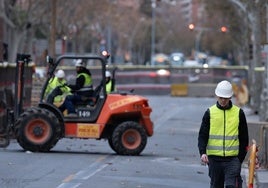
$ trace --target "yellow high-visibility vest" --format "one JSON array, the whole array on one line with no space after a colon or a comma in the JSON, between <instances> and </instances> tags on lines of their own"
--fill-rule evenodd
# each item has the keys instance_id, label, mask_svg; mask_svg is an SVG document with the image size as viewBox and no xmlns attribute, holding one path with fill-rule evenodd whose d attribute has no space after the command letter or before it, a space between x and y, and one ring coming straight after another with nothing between
<instances>
[{"instance_id":1,"label":"yellow high-visibility vest","mask_svg":"<svg viewBox=\"0 0 268 188\"><path fill-rule=\"evenodd\" d=\"M76 76L78 77L82 75L84 76L85 80L84 86L83 87L91 86L92 84L92 80L91 76L85 73L80 73Z\"/></svg>"},{"instance_id":2,"label":"yellow high-visibility vest","mask_svg":"<svg viewBox=\"0 0 268 188\"><path fill-rule=\"evenodd\" d=\"M231 156L237 156L239 152L239 140L238 135L239 129L238 131L239 121L239 111L240 111L239 107L238 107L234 105L230 109L224 110L219 109L216 105L213 105L210 109L210 125L209 138L207 146L207 155L224 156L222 157Z\"/></svg>"},{"instance_id":3,"label":"yellow high-visibility vest","mask_svg":"<svg viewBox=\"0 0 268 188\"><path fill-rule=\"evenodd\" d=\"M106 93L108 94L112 92L112 81L111 80L107 83L106 84Z\"/></svg>"}]
</instances>

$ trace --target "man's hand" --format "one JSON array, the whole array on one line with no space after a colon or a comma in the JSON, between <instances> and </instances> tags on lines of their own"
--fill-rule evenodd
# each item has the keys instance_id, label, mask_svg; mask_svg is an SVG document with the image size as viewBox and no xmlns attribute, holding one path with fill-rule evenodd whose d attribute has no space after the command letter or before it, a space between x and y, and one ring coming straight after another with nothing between
<instances>
[{"instance_id":1,"label":"man's hand","mask_svg":"<svg viewBox=\"0 0 268 188\"><path fill-rule=\"evenodd\" d=\"M209 163L208 156L206 154L202 154L201 157L202 164L203 163L208 164Z\"/></svg>"}]
</instances>

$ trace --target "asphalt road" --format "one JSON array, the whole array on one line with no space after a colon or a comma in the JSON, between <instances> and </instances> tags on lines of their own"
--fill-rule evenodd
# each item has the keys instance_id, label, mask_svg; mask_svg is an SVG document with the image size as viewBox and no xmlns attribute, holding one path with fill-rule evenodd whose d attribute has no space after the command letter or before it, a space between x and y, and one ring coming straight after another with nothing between
<instances>
[{"instance_id":1,"label":"asphalt road","mask_svg":"<svg viewBox=\"0 0 268 188\"><path fill-rule=\"evenodd\" d=\"M4 149L0 149L0 188L86 188L90 187L107 188L175 188L205 188L209 187L209 179L207 173L207 166L201 166L197 146L197 136L202 116L205 110L216 101L214 98L184 98L165 96L147 96L153 109L151 116L155 126L155 132L153 136L149 138L145 149L140 156L118 156L110 149L107 141L103 140L98 140L62 139L58 143L49 153L33 153L23 150L14 140L8 148Z\"/></svg>"}]
</instances>

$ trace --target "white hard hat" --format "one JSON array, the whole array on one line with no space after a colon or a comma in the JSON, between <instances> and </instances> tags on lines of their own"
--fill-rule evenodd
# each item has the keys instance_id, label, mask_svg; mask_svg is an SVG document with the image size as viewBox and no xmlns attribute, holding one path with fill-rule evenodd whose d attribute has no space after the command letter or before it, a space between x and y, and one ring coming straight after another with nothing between
<instances>
[{"instance_id":1,"label":"white hard hat","mask_svg":"<svg viewBox=\"0 0 268 188\"><path fill-rule=\"evenodd\" d=\"M64 78L65 76L65 75L64 71L60 69L61 70L58 70L55 76L59 78Z\"/></svg>"},{"instance_id":2,"label":"white hard hat","mask_svg":"<svg viewBox=\"0 0 268 188\"><path fill-rule=\"evenodd\" d=\"M215 91L216 96L224 98L228 98L232 97L233 93L233 89L231 83L225 80L222 81L218 83L216 88Z\"/></svg>"},{"instance_id":3,"label":"white hard hat","mask_svg":"<svg viewBox=\"0 0 268 188\"><path fill-rule=\"evenodd\" d=\"M111 73L108 71L106 71L105 74L106 77L111 77Z\"/></svg>"},{"instance_id":4,"label":"white hard hat","mask_svg":"<svg viewBox=\"0 0 268 188\"><path fill-rule=\"evenodd\" d=\"M76 61L75 66L78 67L86 67L85 61L84 63L82 60L83 59L79 59L77 60Z\"/></svg>"}]
</instances>

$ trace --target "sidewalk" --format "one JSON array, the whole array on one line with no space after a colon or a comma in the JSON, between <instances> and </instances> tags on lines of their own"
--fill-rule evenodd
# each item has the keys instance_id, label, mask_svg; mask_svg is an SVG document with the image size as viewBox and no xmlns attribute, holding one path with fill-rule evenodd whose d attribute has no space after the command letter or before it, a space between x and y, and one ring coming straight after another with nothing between
<instances>
[{"instance_id":1,"label":"sidewalk","mask_svg":"<svg viewBox=\"0 0 268 188\"><path fill-rule=\"evenodd\" d=\"M256 186L258 188L267 188L268 186L268 169L259 169L257 170L256 171L256 178L255 176Z\"/></svg>"},{"instance_id":2,"label":"sidewalk","mask_svg":"<svg viewBox=\"0 0 268 188\"><path fill-rule=\"evenodd\" d=\"M254 188L268 188L268 169L258 169L256 170L255 171ZM259 116L251 112L251 109L247 107L243 107L243 109L245 113L247 120L248 121L259 121ZM248 184L248 171L247 164L244 164L243 168L242 169L242 173L245 177L246 181L244 184L245 187L245 183L247 188Z\"/></svg>"}]
</instances>

